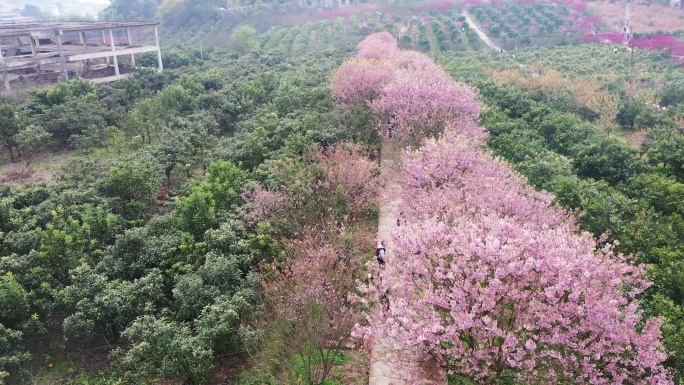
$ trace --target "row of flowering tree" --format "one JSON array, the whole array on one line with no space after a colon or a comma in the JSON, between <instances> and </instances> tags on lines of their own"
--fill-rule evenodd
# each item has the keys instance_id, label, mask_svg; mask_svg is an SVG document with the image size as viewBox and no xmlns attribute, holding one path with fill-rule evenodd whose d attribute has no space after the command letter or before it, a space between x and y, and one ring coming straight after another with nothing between
<instances>
[{"instance_id":1,"label":"row of flowering tree","mask_svg":"<svg viewBox=\"0 0 684 385\"><path fill-rule=\"evenodd\" d=\"M370 343L378 335L391 335L400 345L419 353L417 362L396 364L409 365L418 380L421 358L436 363L444 371L482 384L516 380L524 383L669 384L673 382L661 363L667 358L660 341L661 319L644 319L638 308L637 296L649 287L642 266L631 265L627 257L613 252L611 246L580 231L572 214L552 204L553 195L535 191L526 180L485 148L486 132L476 124L481 107L472 89L454 82L426 55L398 50L391 35L383 33L372 35L359 44L357 56L344 64L333 77L332 92L345 107L362 102L372 111L380 134L413 144L414 149L407 149L403 166L403 197L407 221L393 235L397 248L388 256L387 267L379 272L381 278L360 286L362 303L372 303L379 293L390 292L390 305L382 312L371 312L365 325L357 326L356 333Z\"/></svg>"},{"instance_id":2,"label":"row of flowering tree","mask_svg":"<svg viewBox=\"0 0 684 385\"><path fill-rule=\"evenodd\" d=\"M348 346L352 329L360 317L358 309L347 294L355 290L355 283L363 273L363 246L372 242L367 233L359 228L370 219L377 204L377 162L355 143L341 143L323 150L314 148L307 151L300 157L278 161L271 165L272 176L268 181L255 185L244 194L250 208L248 215L266 228L283 250L279 259L263 266L263 299L270 318L259 321L268 325L273 334L281 333L283 357L279 357L280 372L293 372L308 384L322 384L330 374L338 358Z\"/></svg>"}]
</instances>

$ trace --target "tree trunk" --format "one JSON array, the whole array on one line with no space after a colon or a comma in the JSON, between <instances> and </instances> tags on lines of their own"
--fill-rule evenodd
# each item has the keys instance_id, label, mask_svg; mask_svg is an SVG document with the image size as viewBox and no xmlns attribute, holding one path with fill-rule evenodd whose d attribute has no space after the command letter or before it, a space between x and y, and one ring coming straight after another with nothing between
<instances>
[{"instance_id":1,"label":"tree trunk","mask_svg":"<svg viewBox=\"0 0 684 385\"><path fill-rule=\"evenodd\" d=\"M167 187L171 187L171 173L173 169L173 166L166 166L165 171L166 180L167 184Z\"/></svg>"},{"instance_id":2,"label":"tree trunk","mask_svg":"<svg viewBox=\"0 0 684 385\"><path fill-rule=\"evenodd\" d=\"M12 144L8 141L7 143L6 141L6 145L9 151L10 155L10 161L13 162L15 161L14 153L13 152L13 148Z\"/></svg>"}]
</instances>

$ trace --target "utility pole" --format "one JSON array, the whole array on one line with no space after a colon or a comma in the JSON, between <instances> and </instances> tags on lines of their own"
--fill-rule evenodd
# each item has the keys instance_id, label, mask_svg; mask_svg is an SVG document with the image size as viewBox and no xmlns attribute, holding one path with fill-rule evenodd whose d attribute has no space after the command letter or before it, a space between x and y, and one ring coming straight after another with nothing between
<instances>
[{"instance_id":1,"label":"utility pole","mask_svg":"<svg viewBox=\"0 0 684 385\"><path fill-rule=\"evenodd\" d=\"M631 48L630 69L633 75L634 71L633 69L634 63L634 46L635 34L632 34L631 37Z\"/></svg>"}]
</instances>

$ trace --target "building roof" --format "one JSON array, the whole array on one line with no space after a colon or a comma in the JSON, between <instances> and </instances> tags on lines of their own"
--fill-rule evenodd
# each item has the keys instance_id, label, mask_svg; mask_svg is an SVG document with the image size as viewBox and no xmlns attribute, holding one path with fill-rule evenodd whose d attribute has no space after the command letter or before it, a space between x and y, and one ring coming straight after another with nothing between
<instances>
[{"instance_id":1,"label":"building roof","mask_svg":"<svg viewBox=\"0 0 684 385\"><path fill-rule=\"evenodd\" d=\"M31 34L42 33L54 34L60 32L64 33L114 29L121 29L137 27L158 25L159 23L155 21L145 21L141 22L39 22L0 24L0 37L26 36Z\"/></svg>"}]
</instances>

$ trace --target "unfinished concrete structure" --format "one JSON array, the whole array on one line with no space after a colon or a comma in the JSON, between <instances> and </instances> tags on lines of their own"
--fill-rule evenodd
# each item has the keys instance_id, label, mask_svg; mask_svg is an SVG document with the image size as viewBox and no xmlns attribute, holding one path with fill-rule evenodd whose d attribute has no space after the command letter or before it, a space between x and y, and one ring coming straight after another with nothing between
<instances>
[{"instance_id":1,"label":"unfinished concrete structure","mask_svg":"<svg viewBox=\"0 0 684 385\"><path fill-rule=\"evenodd\" d=\"M0 24L0 75L5 91L11 91L14 82L24 82L28 79L34 79L41 83L57 76L68 80L73 74L80 74L93 82L106 82L125 78L128 67L135 67L135 54L150 52L156 52L158 71L163 71L157 22L38 22L34 23ZM152 30L154 34L154 45L134 44L132 35L141 36Z\"/></svg>"}]
</instances>

